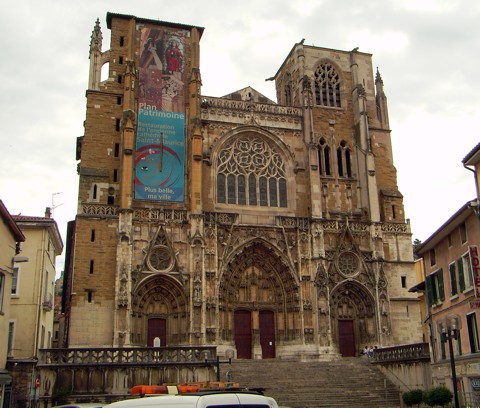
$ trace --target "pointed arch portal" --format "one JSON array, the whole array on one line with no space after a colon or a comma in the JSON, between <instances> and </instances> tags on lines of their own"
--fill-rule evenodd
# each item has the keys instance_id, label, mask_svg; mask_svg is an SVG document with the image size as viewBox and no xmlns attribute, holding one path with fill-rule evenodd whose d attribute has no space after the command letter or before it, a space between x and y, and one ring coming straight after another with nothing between
<instances>
[{"instance_id":1,"label":"pointed arch portal","mask_svg":"<svg viewBox=\"0 0 480 408\"><path fill-rule=\"evenodd\" d=\"M223 340L232 342L236 349L238 358L274 358L276 351L276 342L299 341L301 333L299 299L299 284L295 277L290 266L280 251L262 239L255 239L241 248L232 256L221 277L219 288L220 327L229 328L223 331Z\"/></svg>"},{"instance_id":2,"label":"pointed arch portal","mask_svg":"<svg viewBox=\"0 0 480 408\"><path fill-rule=\"evenodd\" d=\"M376 329L375 316L375 306L374 299L365 287L353 280L343 282L332 291L330 305L331 303L331 309L332 327L334 331L334 337L338 345L340 354L345 357L356 356L361 344L365 344L375 338Z\"/></svg>"},{"instance_id":3,"label":"pointed arch portal","mask_svg":"<svg viewBox=\"0 0 480 408\"><path fill-rule=\"evenodd\" d=\"M188 326L188 301L184 290L179 281L169 275L161 273L156 273L146 278L138 285L133 294L132 315L133 336L132 343L142 345L153 346L156 336L160 341L161 346L172 344L186 344L187 340Z\"/></svg>"}]
</instances>

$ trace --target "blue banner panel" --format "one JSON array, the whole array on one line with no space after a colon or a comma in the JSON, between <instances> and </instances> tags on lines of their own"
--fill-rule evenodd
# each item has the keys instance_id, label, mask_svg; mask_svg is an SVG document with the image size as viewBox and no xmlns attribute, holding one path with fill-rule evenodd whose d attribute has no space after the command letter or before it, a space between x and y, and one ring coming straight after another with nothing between
<instances>
[{"instance_id":1,"label":"blue banner panel","mask_svg":"<svg viewBox=\"0 0 480 408\"><path fill-rule=\"evenodd\" d=\"M184 171L185 149L185 113L170 112L147 109L139 109L136 145L135 170L135 199L169 201L180 202L184 200Z\"/></svg>"}]
</instances>

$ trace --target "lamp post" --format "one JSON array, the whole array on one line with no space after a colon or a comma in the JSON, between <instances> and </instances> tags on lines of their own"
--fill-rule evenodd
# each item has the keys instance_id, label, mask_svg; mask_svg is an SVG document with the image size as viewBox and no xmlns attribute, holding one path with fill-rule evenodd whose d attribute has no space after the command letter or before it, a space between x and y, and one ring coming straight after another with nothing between
<instances>
[{"instance_id":1,"label":"lamp post","mask_svg":"<svg viewBox=\"0 0 480 408\"><path fill-rule=\"evenodd\" d=\"M447 318L444 324L440 325L441 334L440 332L442 344L448 342L449 350L449 355L454 395L454 408L460 408L458 394L456 373L455 360L452 341L453 339L458 340L459 338L460 327L459 326L459 320L458 316L452 316Z\"/></svg>"}]
</instances>

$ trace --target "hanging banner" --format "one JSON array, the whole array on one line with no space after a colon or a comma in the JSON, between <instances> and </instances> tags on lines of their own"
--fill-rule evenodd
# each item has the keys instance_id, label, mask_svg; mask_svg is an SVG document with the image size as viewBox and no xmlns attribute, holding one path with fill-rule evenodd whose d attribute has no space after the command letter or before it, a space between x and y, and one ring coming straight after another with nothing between
<instances>
[{"instance_id":1,"label":"hanging banner","mask_svg":"<svg viewBox=\"0 0 480 408\"><path fill-rule=\"evenodd\" d=\"M146 25L141 30L141 51L139 73L139 90L135 160L135 199L174 202L184 202L185 178L185 39L187 31L165 31L155 27Z\"/></svg>"}]
</instances>

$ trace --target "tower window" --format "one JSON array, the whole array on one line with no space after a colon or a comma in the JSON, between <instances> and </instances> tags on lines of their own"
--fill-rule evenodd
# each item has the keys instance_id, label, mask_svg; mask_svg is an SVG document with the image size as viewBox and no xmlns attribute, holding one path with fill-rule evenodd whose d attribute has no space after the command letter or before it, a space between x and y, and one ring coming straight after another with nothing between
<instances>
[{"instance_id":1,"label":"tower window","mask_svg":"<svg viewBox=\"0 0 480 408\"><path fill-rule=\"evenodd\" d=\"M114 157L119 157L119 143L115 143L114 148Z\"/></svg>"},{"instance_id":2,"label":"tower window","mask_svg":"<svg viewBox=\"0 0 480 408\"><path fill-rule=\"evenodd\" d=\"M120 73L117 77L117 81L120 85L122 82L122 76Z\"/></svg>"},{"instance_id":3,"label":"tower window","mask_svg":"<svg viewBox=\"0 0 480 408\"><path fill-rule=\"evenodd\" d=\"M350 151L345 141L342 141L339 146L337 150L337 157L338 173L339 177L352 177L351 166L351 160Z\"/></svg>"},{"instance_id":4,"label":"tower window","mask_svg":"<svg viewBox=\"0 0 480 408\"><path fill-rule=\"evenodd\" d=\"M117 96L117 105L121 105L122 103L122 97L121 96Z\"/></svg>"},{"instance_id":5,"label":"tower window","mask_svg":"<svg viewBox=\"0 0 480 408\"><path fill-rule=\"evenodd\" d=\"M292 106L292 87L291 74L289 73L286 74L285 82L285 86L284 90L285 94L285 104L288 106Z\"/></svg>"},{"instance_id":6,"label":"tower window","mask_svg":"<svg viewBox=\"0 0 480 408\"><path fill-rule=\"evenodd\" d=\"M113 182L118 182L118 171L119 170L115 169L113 171Z\"/></svg>"},{"instance_id":7,"label":"tower window","mask_svg":"<svg viewBox=\"0 0 480 408\"><path fill-rule=\"evenodd\" d=\"M319 66L315 72L315 101L317 105L333 107L341 107L340 88L340 79L338 74L332 65L327 63L324 63Z\"/></svg>"},{"instance_id":8,"label":"tower window","mask_svg":"<svg viewBox=\"0 0 480 408\"><path fill-rule=\"evenodd\" d=\"M115 189L112 187L111 186L108 190L107 204L109 205L113 205L114 203L114 199Z\"/></svg>"},{"instance_id":9,"label":"tower window","mask_svg":"<svg viewBox=\"0 0 480 408\"><path fill-rule=\"evenodd\" d=\"M123 56L119 56L118 62L121 66L123 63Z\"/></svg>"},{"instance_id":10,"label":"tower window","mask_svg":"<svg viewBox=\"0 0 480 408\"><path fill-rule=\"evenodd\" d=\"M89 271L90 274L93 274L94 270L94 260L90 260L90 264Z\"/></svg>"},{"instance_id":11,"label":"tower window","mask_svg":"<svg viewBox=\"0 0 480 408\"><path fill-rule=\"evenodd\" d=\"M320 175L325 176L329 176L331 175L330 164L330 148L326 142L324 138L321 138L319 144L318 156L319 160L319 171Z\"/></svg>"},{"instance_id":12,"label":"tower window","mask_svg":"<svg viewBox=\"0 0 480 408\"><path fill-rule=\"evenodd\" d=\"M401 276L401 284L402 288L406 288L406 276Z\"/></svg>"},{"instance_id":13,"label":"tower window","mask_svg":"<svg viewBox=\"0 0 480 408\"><path fill-rule=\"evenodd\" d=\"M91 242L95 242L95 229L92 229L91 232L91 236L90 238Z\"/></svg>"},{"instance_id":14,"label":"tower window","mask_svg":"<svg viewBox=\"0 0 480 408\"><path fill-rule=\"evenodd\" d=\"M115 122L115 129L116 131L120 131L120 119L116 119Z\"/></svg>"},{"instance_id":15,"label":"tower window","mask_svg":"<svg viewBox=\"0 0 480 408\"><path fill-rule=\"evenodd\" d=\"M125 43L124 38L124 36L120 36L119 39L119 43L120 47L123 47L124 45L124 41Z\"/></svg>"}]
</instances>

